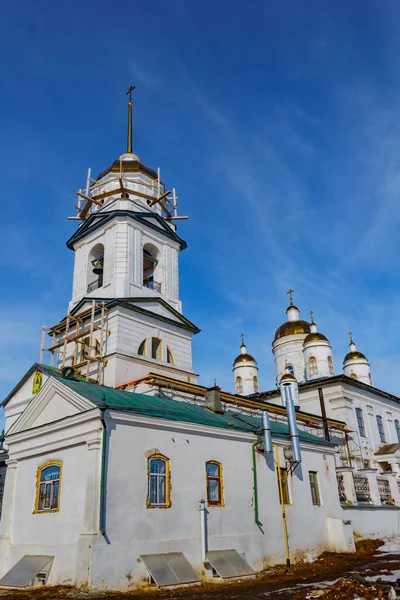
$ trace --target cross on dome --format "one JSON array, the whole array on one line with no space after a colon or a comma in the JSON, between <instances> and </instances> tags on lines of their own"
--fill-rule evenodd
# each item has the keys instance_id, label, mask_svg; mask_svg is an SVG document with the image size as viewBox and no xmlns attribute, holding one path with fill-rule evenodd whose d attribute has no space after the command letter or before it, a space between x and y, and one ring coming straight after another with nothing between
<instances>
[{"instance_id":1,"label":"cross on dome","mask_svg":"<svg viewBox=\"0 0 400 600\"><path fill-rule=\"evenodd\" d=\"M294 290L290 288L289 289L287 292L288 296L289 294L290 302L290 306L293 306L293 299L292 295L294 292Z\"/></svg>"}]
</instances>

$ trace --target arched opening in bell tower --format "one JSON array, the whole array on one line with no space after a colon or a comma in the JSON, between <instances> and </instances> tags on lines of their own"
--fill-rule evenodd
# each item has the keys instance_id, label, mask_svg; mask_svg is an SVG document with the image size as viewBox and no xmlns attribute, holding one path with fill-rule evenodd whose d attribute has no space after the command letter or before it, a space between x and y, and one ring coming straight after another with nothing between
<instances>
[{"instance_id":1,"label":"arched opening in bell tower","mask_svg":"<svg viewBox=\"0 0 400 600\"><path fill-rule=\"evenodd\" d=\"M143 246L143 286L161 293L161 283L156 280L159 269L159 263L158 258L159 252L156 246L152 244L148 243Z\"/></svg>"},{"instance_id":2,"label":"arched opening in bell tower","mask_svg":"<svg viewBox=\"0 0 400 600\"><path fill-rule=\"evenodd\" d=\"M87 285L87 292L90 292L103 286L103 282L104 266L104 245L100 243L94 246L89 253L88 262Z\"/></svg>"}]
</instances>

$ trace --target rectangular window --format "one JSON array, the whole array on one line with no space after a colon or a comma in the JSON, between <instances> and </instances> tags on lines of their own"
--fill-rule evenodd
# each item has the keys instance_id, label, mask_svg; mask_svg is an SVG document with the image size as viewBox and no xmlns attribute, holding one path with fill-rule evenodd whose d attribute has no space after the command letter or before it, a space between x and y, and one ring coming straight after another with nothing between
<instances>
[{"instance_id":1,"label":"rectangular window","mask_svg":"<svg viewBox=\"0 0 400 600\"><path fill-rule=\"evenodd\" d=\"M376 416L378 428L380 439L382 443L386 443L386 438L383 423L382 417L379 415Z\"/></svg>"},{"instance_id":2,"label":"rectangular window","mask_svg":"<svg viewBox=\"0 0 400 600\"><path fill-rule=\"evenodd\" d=\"M397 436L398 440L399 444L400 442L400 427L399 420L396 419L394 422Z\"/></svg>"},{"instance_id":3,"label":"rectangular window","mask_svg":"<svg viewBox=\"0 0 400 600\"><path fill-rule=\"evenodd\" d=\"M167 460L161 457L149 458L149 488L148 505L155 507L163 507L167 506Z\"/></svg>"},{"instance_id":4,"label":"rectangular window","mask_svg":"<svg viewBox=\"0 0 400 600\"><path fill-rule=\"evenodd\" d=\"M310 471L309 474L310 487L313 506L314 505L320 506L321 504L319 489L318 478L318 473L316 472Z\"/></svg>"},{"instance_id":5,"label":"rectangular window","mask_svg":"<svg viewBox=\"0 0 400 600\"><path fill-rule=\"evenodd\" d=\"M217 462L210 461L206 463L206 474L207 496L207 501L208 505L213 506L223 506L222 481L222 465Z\"/></svg>"},{"instance_id":6,"label":"rectangular window","mask_svg":"<svg viewBox=\"0 0 400 600\"><path fill-rule=\"evenodd\" d=\"M281 477L282 492L283 498L283 503L286 504L290 504L289 488L288 477L287 469L283 468L280 469ZM282 505L282 501L279 483L278 470L277 473L278 480L279 500Z\"/></svg>"},{"instance_id":7,"label":"rectangular window","mask_svg":"<svg viewBox=\"0 0 400 600\"><path fill-rule=\"evenodd\" d=\"M51 511L59 509L59 493L61 474L61 463L47 463L38 469L37 480L37 498L35 512Z\"/></svg>"},{"instance_id":8,"label":"rectangular window","mask_svg":"<svg viewBox=\"0 0 400 600\"><path fill-rule=\"evenodd\" d=\"M356 412L357 421L360 435L363 437L367 437L364 423L362 410L360 408L356 408L355 410Z\"/></svg>"}]
</instances>

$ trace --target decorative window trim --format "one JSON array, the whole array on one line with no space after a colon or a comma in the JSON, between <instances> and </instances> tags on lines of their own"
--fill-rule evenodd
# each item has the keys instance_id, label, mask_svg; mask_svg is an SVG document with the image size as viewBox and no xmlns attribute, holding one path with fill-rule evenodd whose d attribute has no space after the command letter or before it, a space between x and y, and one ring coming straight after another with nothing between
<instances>
[{"instance_id":1,"label":"decorative window trim","mask_svg":"<svg viewBox=\"0 0 400 600\"><path fill-rule=\"evenodd\" d=\"M224 491L223 470L222 464L219 462L214 460L210 460L205 462L206 483L206 487L207 505L210 507L224 507L225 505ZM209 492L208 483L209 480L218 480L219 486L219 500L217 501L210 500L209 496ZM209 476L207 472L207 466L208 464L218 465L219 473L218 477Z\"/></svg>"},{"instance_id":2,"label":"decorative window trim","mask_svg":"<svg viewBox=\"0 0 400 600\"><path fill-rule=\"evenodd\" d=\"M312 375L318 375L318 365L316 357L312 356L310 356L308 360L309 373L310 377Z\"/></svg>"},{"instance_id":3,"label":"decorative window trim","mask_svg":"<svg viewBox=\"0 0 400 600\"><path fill-rule=\"evenodd\" d=\"M241 376L237 376L235 380L235 383L236 393L241 394L243 393L243 381Z\"/></svg>"},{"instance_id":4,"label":"decorative window trim","mask_svg":"<svg viewBox=\"0 0 400 600\"><path fill-rule=\"evenodd\" d=\"M33 514L42 514L55 513L60 511L60 504L62 485L62 475L63 465L62 461L52 460L46 462L39 466L37 470L36 481L36 485L35 502L34 507ZM41 475L44 470L51 466L55 466L59 467L60 471L59 481L58 498L58 506L54 508L39 509L39 500L41 480Z\"/></svg>"},{"instance_id":5,"label":"decorative window trim","mask_svg":"<svg viewBox=\"0 0 400 600\"><path fill-rule=\"evenodd\" d=\"M167 363L171 364L175 364L175 362L173 354L168 345L167 347ZM171 359L172 360L168 360L169 356Z\"/></svg>"},{"instance_id":6,"label":"decorative window trim","mask_svg":"<svg viewBox=\"0 0 400 600\"><path fill-rule=\"evenodd\" d=\"M151 455L147 457L147 492L146 507L150 509L163 509L170 508L172 503L171 500L171 493L172 489L171 482L171 476L170 459L164 455L160 453L156 453ZM152 504L150 498L150 472L151 460L160 459L165 462L165 504Z\"/></svg>"}]
</instances>

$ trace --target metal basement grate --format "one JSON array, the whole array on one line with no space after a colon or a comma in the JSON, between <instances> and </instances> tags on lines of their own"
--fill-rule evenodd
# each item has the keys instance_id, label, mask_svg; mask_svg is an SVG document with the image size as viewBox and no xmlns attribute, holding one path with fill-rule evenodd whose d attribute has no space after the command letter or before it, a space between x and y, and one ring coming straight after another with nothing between
<instances>
[{"instance_id":1,"label":"metal basement grate","mask_svg":"<svg viewBox=\"0 0 400 600\"><path fill-rule=\"evenodd\" d=\"M26 587L33 584L40 572L41 578L41 584L43 584L44 575L46 575L46 581L51 568L54 557L52 556L38 555L26 555L18 561L0 580L0 586L15 587Z\"/></svg>"},{"instance_id":2,"label":"metal basement grate","mask_svg":"<svg viewBox=\"0 0 400 600\"><path fill-rule=\"evenodd\" d=\"M206 558L207 560L219 576L224 579L255 575L254 571L243 557L242 557L235 549L228 550L210 551L206 553Z\"/></svg>"},{"instance_id":3,"label":"metal basement grate","mask_svg":"<svg viewBox=\"0 0 400 600\"><path fill-rule=\"evenodd\" d=\"M179 585L200 582L200 578L186 558L183 553L177 552L173 553L169 553L142 555L140 556L150 576L159 587L174 585Z\"/></svg>"}]
</instances>

